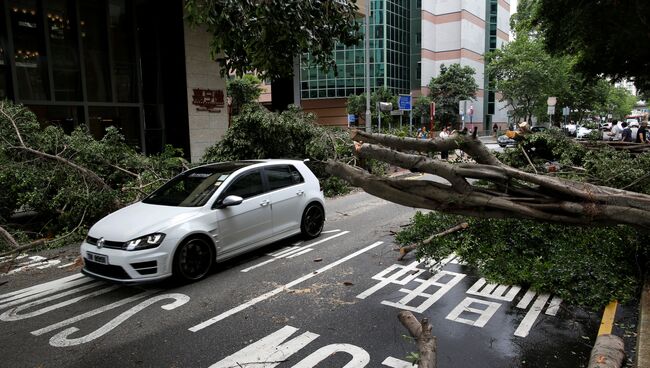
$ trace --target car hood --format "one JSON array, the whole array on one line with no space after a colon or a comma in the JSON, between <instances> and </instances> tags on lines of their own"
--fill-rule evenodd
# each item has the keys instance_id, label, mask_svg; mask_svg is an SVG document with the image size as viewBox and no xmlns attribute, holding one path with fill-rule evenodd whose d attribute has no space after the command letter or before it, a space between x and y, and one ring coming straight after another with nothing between
<instances>
[{"instance_id":1,"label":"car hood","mask_svg":"<svg viewBox=\"0 0 650 368\"><path fill-rule=\"evenodd\" d=\"M201 210L201 207L183 207L156 205L139 202L114 212L103 218L90 228L89 235L96 238L103 237L108 240L124 242L142 236L157 232L163 232L169 228L187 221L199 215Z\"/></svg>"}]
</instances>

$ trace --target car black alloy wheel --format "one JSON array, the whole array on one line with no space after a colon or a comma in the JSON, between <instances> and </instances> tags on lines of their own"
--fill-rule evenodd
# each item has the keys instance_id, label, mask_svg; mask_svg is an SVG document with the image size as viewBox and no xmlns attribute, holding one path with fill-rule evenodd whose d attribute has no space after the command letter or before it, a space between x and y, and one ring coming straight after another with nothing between
<instances>
[{"instance_id":1,"label":"car black alloy wheel","mask_svg":"<svg viewBox=\"0 0 650 368\"><path fill-rule=\"evenodd\" d=\"M302 233L306 238L310 239L318 237L322 231L325 219L325 215L323 210L321 206L314 204L310 204L305 210L302 217L301 225L301 229Z\"/></svg>"},{"instance_id":2,"label":"car black alloy wheel","mask_svg":"<svg viewBox=\"0 0 650 368\"><path fill-rule=\"evenodd\" d=\"M214 261L213 248L208 242L200 238L193 238L184 242L180 245L175 254L174 267L174 274L179 278L186 281L196 281L205 277L211 269Z\"/></svg>"}]
</instances>

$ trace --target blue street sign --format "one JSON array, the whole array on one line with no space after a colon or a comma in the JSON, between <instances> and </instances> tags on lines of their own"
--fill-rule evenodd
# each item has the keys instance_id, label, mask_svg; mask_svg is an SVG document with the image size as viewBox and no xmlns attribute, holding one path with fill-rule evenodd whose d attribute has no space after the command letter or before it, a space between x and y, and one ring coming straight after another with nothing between
<instances>
[{"instance_id":1,"label":"blue street sign","mask_svg":"<svg viewBox=\"0 0 650 368\"><path fill-rule=\"evenodd\" d=\"M356 120L356 115L354 114L348 114L348 123L354 123Z\"/></svg>"},{"instance_id":2,"label":"blue street sign","mask_svg":"<svg viewBox=\"0 0 650 368\"><path fill-rule=\"evenodd\" d=\"M399 95L398 100L399 111L400 110L412 111L411 110L412 100L412 96L408 95Z\"/></svg>"}]
</instances>

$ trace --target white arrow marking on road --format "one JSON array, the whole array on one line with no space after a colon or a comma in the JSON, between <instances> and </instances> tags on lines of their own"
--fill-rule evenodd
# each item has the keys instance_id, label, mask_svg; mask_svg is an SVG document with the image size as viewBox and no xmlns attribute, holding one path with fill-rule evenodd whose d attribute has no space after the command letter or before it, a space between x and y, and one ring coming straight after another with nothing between
<instances>
[{"instance_id":1,"label":"white arrow marking on road","mask_svg":"<svg viewBox=\"0 0 650 368\"><path fill-rule=\"evenodd\" d=\"M378 241L362 249L317 270L298 279L255 298L237 307L231 309L223 313L188 329L193 332L199 331L213 324L230 316L246 309L260 302L268 299L298 284L324 272L343 263L384 243L382 241Z\"/></svg>"}]
</instances>

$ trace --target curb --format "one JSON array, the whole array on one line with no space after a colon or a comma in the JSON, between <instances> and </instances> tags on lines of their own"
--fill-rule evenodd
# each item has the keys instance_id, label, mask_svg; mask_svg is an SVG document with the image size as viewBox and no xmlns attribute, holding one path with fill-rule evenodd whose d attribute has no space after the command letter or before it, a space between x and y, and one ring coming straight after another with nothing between
<instances>
[{"instance_id":1,"label":"curb","mask_svg":"<svg viewBox=\"0 0 650 368\"><path fill-rule=\"evenodd\" d=\"M650 283L646 278L642 292L639 308L639 321L638 325L636 366L640 368L645 367L650 367Z\"/></svg>"}]
</instances>

